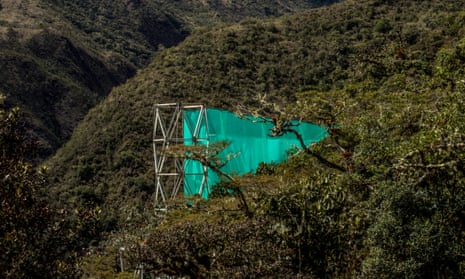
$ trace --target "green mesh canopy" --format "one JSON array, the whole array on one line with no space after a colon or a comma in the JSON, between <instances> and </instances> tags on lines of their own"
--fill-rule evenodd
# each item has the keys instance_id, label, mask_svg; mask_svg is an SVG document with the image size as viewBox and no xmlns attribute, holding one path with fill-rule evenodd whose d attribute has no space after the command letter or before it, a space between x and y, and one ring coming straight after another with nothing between
<instances>
[{"instance_id":1,"label":"green mesh canopy","mask_svg":"<svg viewBox=\"0 0 465 279\"><path fill-rule=\"evenodd\" d=\"M240 175L248 173L254 173L261 162L268 163L278 163L287 159L288 154L288 150L300 147L299 141L293 133L284 134L283 136L275 137L269 136L270 132L273 127L272 123L248 116L246 120L230 112L216 109L206 109L207 120L203 125L199 125L198 138L203 139L208 138L210 144L215 142L226 141L230 144L222 153L225 157L231 154L235 155L221 170L226 173L234 175ZM204 170L203 166L198 162L190 160L184 160L184 192L186 196L191 196L200 193L203 198L207 198L212 185L220 181L218 177L212 170ZM314 124L295 121L295 128L302 136L307 146L313 143L318 142L327 136L326 129ZM191 145L193 144L191 127L195 127L199 117L200 110L184 110L184 133L185 145ZM205 179L204 173L208 174Z\"/></svg>"}]
</instances>

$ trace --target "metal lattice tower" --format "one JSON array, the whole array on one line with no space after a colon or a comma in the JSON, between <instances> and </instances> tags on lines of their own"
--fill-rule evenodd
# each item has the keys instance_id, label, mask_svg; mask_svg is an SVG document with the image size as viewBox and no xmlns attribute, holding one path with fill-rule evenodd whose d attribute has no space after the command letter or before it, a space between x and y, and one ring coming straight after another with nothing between
<instances>
[{"instance_id":1,"label":"metal lattice tower","mask_svg":"<svg viewBox=\"0 0 465 279\"><path fill-rule=\"evenodd\" d=\"M156 190L155 195L155 202L158 204L164 204L167 200L176 198L183 187L189 187L189 185L184 185L184 175L198 175L184 172L184 164L183 160L169 155L169 150L171 146L179 144L200 144L209 145L208 123L205 105L187 105L183 106L178 103L168 103L164 104L154 104L153 145ZM184 120L183 113L186 110L200 110L195 123ZM201 196L202 191L208 190L207 168L203 166L202 179L202 185L199 186ZM200 134L202 128L205 132L203 138ZM188 133L184 133L184 129L189 129ZM188 139L184 137L185 134L190 135Z\"/></svg>"}]
</instances>

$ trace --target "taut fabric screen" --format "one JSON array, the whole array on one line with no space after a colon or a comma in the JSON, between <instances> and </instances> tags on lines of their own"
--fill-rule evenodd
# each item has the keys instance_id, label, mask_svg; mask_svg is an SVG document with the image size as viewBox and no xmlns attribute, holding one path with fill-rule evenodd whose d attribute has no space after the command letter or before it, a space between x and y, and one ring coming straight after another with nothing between
<instances>
[{"instance_id":1,"label":"taut fabric screen","mask_svg":"<svg viewBox=\"0 0 465 279\"><path fill-rule=\"evenodd\" d=\"M216 109L207 109L207 121L201 127L198 137L209 138L210 143L221 141L226 141L231 144L222 152L223 156L228 156L228 154L237 154L222 169L223 172L230 174L238 175L255 172L261 162L270 163L278 163L287 159L288 154L288 150L300 147L299 142L294 134L290 133L277 137L273 137L269 136L270 132L273 127L273 123L261 121L252 117L242 118L230 112ZM202 197L207 198L212 186L219 181L218 176L210 170L205 170L208 174L206 183L203 183L204 175L204 170L202 165L198 162L190 160L185 160L184 165L184 191L186 196L189 196L201 193ZM313 143L318 142L327 136L326 129L314 124L302 122L297 122L295 128L302 136L307 146ZM185 145L193 145L191 129L187 127L195 127L200 111L196 110L186 110L184 113L184 133Z\"/></svg>"}]
</instances>

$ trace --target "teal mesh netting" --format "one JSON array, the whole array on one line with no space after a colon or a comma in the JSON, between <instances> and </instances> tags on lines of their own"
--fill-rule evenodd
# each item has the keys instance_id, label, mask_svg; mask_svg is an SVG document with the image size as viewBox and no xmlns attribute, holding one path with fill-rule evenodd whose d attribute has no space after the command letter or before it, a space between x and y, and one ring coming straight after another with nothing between
<instances>
[{"instance_id":1,"label":"teal mesh netting","mask_svg":"<svg viewBox=\"0 0 465 279\"><path fill-rule=\"evenodd\" d=\"M288 150L297 148L301 145L294 134L290 133L277 137L270 137L269 134L274 124L250 117L247 119L241 118L231 112L215 109L207 109L206 113L207 117L207 122L201 123L198 138L209 138L210 143L221 141L226 141L231 144L221 153L225 156L229 154L237 154L221 170L226 173L235 175L239 175L249 173L254 173L261 162L270 163L278 163L287 159L288 154ZM207 198L212 186L219 181L218 177L213 171L208 170L207 183L203 183L204 175L203 166L198 162L190 160L185 160L184 165L184 192L186 196L190 196L201 193L203 198ZM297 126L294 127L302 136L307 146L313 143L321 140L327 136L326 130L318 125L302 122L296 122ZM192 131L196 124L199 118L200 110L184 110L184 133L185 145L192 145ZM208 123L208 136L206 124Z\"/></svg>"}]
</instances>

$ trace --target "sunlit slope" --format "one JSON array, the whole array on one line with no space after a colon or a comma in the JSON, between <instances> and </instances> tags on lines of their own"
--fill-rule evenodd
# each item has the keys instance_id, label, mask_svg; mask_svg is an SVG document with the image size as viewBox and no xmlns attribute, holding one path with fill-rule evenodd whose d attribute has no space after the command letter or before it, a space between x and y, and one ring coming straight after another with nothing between
<instances>
[{"instance_id":1,"label":"sunlit slope","mask_svg":"<svg viewBox=\"0 0 465 279\"><path fill-rule=\"evenodd\" d=\"M208 31L195 33L176 47L160 51L149 66L139 71L137 75L125 84L113 90L105 100L91 111L77 129L72 138L49 163L55 184L53 191L57 196L58 201L81 204L99 204L113 209L111 218L116 218L123 203L138 204L150 199L154 190L151 141L152 133L152 104L168 102L201 103L211 107L244 112L270 114L274 113L270 101L283 108L292 101L296 92L312 90L318 91L341 90L357 94L356 85L365 84L367 89L382 89L388 94L396 90L395 77L403 76L413 84L419 81L418 76L431 75L436 54L440 48L457 40L464 19L460 11L464 2L397 1L388 5L383 1L348 1L328 7L270 20L247 19L238 24Z\"/></svg>"},{"instance_id":2,"label":"sunlit slope","mask_svg":"<svg viewBox=\"0 0 465 279\"><path fill-rule=\"evenodd\" d=\"M38 161L42 160L55 152L70 136L74 128L89 110L106 96L111 89L135 74L136 70L147 65L151 60L153 54L161 47L170 47L179 43L194 30L235 21L248 16L266 17L291 13L321 5L325 5L335 1L268 1L252 4L246 1L233 5L223 1L175 1L139 0L99 1L75 0L68 1L52 0L0 0L0 62L2 66L2 73L0 77L0 94L5 95L8 107L19 106L26 117L26 126L32 138L39 142Z\"/></svg>"}]
</instances>

